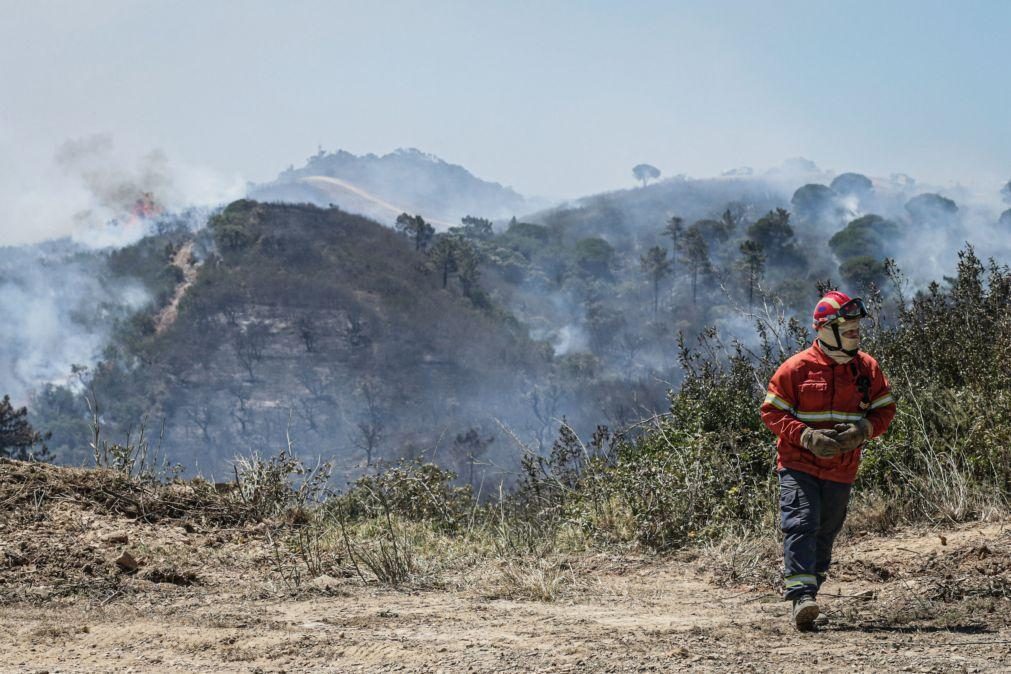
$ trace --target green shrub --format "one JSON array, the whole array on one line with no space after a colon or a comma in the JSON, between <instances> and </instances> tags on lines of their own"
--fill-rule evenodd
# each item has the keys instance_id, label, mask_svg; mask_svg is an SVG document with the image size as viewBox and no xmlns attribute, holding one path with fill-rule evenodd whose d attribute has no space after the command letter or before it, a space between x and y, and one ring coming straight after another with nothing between
<instances>
[{"instance_id":1,"label":"green shrub","mask_svg":"<svg viewBox=\"0 0 1011 674\"><path fill-rule=\"evenodd\" d=\"M351 522L385 517L387 513L411 521L432 523L441 530L449 532L458 531L472 514L473 502L471 486L459 487L452 485L457 477L455 473L445 470L434 464L419 461L403 460L376 473L359 477L340 498L342 508Z\"/></svg>"},{"instance_id":2,"label":"green shrub","mask_svg":"<svg viewBox=\"0 0 1011 674\"><path fill-rule=\"evenodd\" d=\"M935 283L906 302L903 277L891 263L887 266L896 291L895 314L885 327L871 333L867 349L878 358L890 379L898 404L898 413L888 433L870 446L862 463L859 486L864 489L883 490L905 501L909 517L963 519L981 515L986 508L1006 505L1011 486L1011 320L1006 309L1011 298L1011 271L992 262L984 266L970 246L960 252L956 277L946 279L947 289Z\"/></svg>"},{"instance_id":3,"label":"green shrub","mask_svg":"<svg viewBox=\"0 0 1011 674\"><path fill-rule=\"evenodd\" d=\"M773 514L771 494L775 484L773 439L761 422L758 412L764 392L764 382L773 363L771 344L765 339L762 349L768 355L754 362L738 343L727 357L714 329L700 336L701 350L692 352L681 338L681 363L687 374L680 390L671 394L671 415L657 420L651 430L637 441L623 445L615 471L617 491L632 513L636 538L640 543L654 549L667 549L694 540L719 538L731 532L768 525Z\"/></svg>"}]
</instances>

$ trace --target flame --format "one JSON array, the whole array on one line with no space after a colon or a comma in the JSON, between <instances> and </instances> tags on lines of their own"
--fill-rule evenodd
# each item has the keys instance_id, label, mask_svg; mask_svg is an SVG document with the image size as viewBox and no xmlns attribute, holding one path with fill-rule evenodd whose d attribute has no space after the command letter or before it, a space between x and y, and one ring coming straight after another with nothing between
<instances>
[{"instance_id":1,"label":"flame","mask_svg":"<svg viewBox=\"0 0 1011 674\"><path fill-rule=\"evenodd\" d=\"M157 202L151 192L143 192L136 200L131 211L131 223L151 218L156 217L164 212L164 208Z\"/></svg>"}]
</instances>

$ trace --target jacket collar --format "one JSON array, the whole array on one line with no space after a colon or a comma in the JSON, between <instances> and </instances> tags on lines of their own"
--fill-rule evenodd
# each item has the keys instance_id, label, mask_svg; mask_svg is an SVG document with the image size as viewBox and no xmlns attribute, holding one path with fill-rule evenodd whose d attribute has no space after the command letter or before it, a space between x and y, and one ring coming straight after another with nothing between
<instances>
[{"instance_id":1,"label":"jacket collar","mask_svg":"<svg viewBox=\"0 0 1011 674\"><path fill-rule=\"evenodd\" d=\"M837 362L824 352L818 342L816 337L809 350L816 361L826 366L831 366L840 365ZM855 360L859 358L859 354L853 359Z\"/></svg>"}]
</instances>

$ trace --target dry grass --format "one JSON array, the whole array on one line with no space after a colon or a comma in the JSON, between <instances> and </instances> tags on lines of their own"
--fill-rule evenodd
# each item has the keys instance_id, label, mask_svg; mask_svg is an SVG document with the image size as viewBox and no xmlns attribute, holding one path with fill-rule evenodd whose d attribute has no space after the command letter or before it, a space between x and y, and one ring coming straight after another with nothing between
<instances>
[{"instance_id":1,"label":"dry grass","mask_svg":"<svg viewBox=\"0 0 1011 674\"><path fill-rule=\"evenodd\" d=\"M844 535L862 533L885 534L894 530L901 518L901 513L899 505L894 498L889 498L878 492L865 492L857 491L851 497L848 514L844 526Z\"/></svg>"},{"instance_id":2,"label":"dry grass","mask_svg":"<svg viewBox=\"0 0 1011 674\"><path fill-rule=\"evenodd\" d=\"M782 553L781 540L775 535L757 537L749 536L730 537L707 544L698 549L697 565L700 571L711 578L716 585L725 587L746 585L761 590L778 590L781 584L781 565Z\"/></svg>"},{"instance_id":3,"label":"dry grass","mask_svg":"<svg viewBox=\"0 0 1011 674\"><path fill-rule=\"evenodd\" d=\"M566 562L539 558L502 558L499 563L499 577L491 582L490 592L485 593L485 597L546 602L554 602L563 596L575 586L575 577L571 568Z\"/></svg>"},{"instance_id":4,"label":"dry grass","mask_svg":"<svg viewBox=\"0 0 1011 674\"><path fill-rule=\"evenodd\" d=\"M1009 513L1009 504L1006 491L1000 487L996 478L992 484L982 483L966 468L970 464L969 457L960 456L953 450L943 453L921 452L918 462L923 466L915 470L900 464L894 466L896 474L909 496L902 504L903 514L908 521L926 521L932 523L950 523L974 520L994 520Z\"/></svg>"},{"instance_id":5,"label":"dry grass","mask_svg":"<svg viewBox=\"0 0 1011 674\"><path fill-rule=\"evenodd\" d=\"M63 641L76 635L90 633L90 628L86 625L71 625L51 623L44 623L37 626L30 631L27 636L32 643L40 644L55 641Z\"/></svg>"},{"instance_id":6,"label":"dry grass","mask_svg":"<svg viewBox=\"0 0 1011 674\"><path fill-rule=\"evenodd\" d=\"M942 601L931 597L929 589L921 582L899 582L889 585L881 594L875 594L870 600L859 597L846 597L833 599L831 619L841 627L850 626L868 630L888 628L907 628L911 630L949 630L955 632L981 632L998 628L1007 624L1008 600L994 597L975 597L952 601Z\"/></svg>"}]
</instances>

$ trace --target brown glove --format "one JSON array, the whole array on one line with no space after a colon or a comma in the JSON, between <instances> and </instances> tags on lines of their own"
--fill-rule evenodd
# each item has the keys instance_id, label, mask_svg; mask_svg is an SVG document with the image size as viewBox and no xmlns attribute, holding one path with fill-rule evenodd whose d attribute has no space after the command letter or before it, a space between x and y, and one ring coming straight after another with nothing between
<instances>
[{"instance_id":1,"label":"brown glove","mask_svg":"<svg viewBox=\"0 0 1011 674\"><path fill-rule=\"evenodd\" d=\"M835 439L844 452L851 451L859 447L869 438L872 431L872 424L865 418L852 424L842 423L836 424L834 428L837 433Z\"/></svg>"},{"instance_id":2,"label":"brown glove","mask_svg":"<svg viewBox=\"0 0 1011 674\"><path fill-rule=\"evenodd\" d=\"M800 440L802 446L821 458L828 458L836 456L843 451L842 447L836 440L837 431L830 429L820 429L806 428L802 433Z\"/></svg>"}]
</instances>

